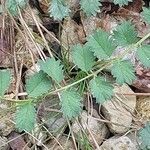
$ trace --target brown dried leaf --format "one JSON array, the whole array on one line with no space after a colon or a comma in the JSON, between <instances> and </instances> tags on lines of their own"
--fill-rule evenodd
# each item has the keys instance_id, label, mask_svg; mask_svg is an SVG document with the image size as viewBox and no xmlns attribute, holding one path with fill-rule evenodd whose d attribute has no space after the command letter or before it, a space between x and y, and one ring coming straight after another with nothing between
<instances>
[{"instance_id":1,"label":"brown dried leaf","mask_svg":"<svg viewBox=\"0 0 150 150\"><path fill-rule=\"evenodd\" d=\"M29 148L21 135L15 132L12 132L9 136L8 140L9 139L10 140L9 144L12 150L20 150L24 149L25 150L29 150Z\"/></svg>"},{"instance_id":2,"label":"brown dried leaf","mask_svg":"<svg viewBox=\"0 0 150 150\"><path fill-rule=\"evenodd\" d=\"M150 69L146 69L141 66L137 66L136 69L136 73L137 79L138 80L134 81L133 86L135 87L142 92L146 92L150 93Z\"/></svg>"}]
</instances>

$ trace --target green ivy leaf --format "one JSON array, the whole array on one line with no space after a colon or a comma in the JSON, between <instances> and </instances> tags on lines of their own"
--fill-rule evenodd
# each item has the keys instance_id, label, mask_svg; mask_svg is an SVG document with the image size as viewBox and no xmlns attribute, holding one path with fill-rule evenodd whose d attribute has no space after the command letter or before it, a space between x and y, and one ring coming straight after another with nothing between
<instances>
[{"instance_id":1,"label":"green ivy leaf","mask_svg":"<svg viewBox=\"0 0 150 150\"><path fill-rule=\"evenodd\" d=\"M119 44L117 45L123 46L127 46L131 44L136 43L138 40L137 36L137 32L136 32L134 27L130 21L125 21L115 29L117 30L112 33L114 33L114 37L115 41Z\"/></svg>"},{"instance_id":2,"label":"green ivy leaf","mask_svg":"<svg viewBox=\"0 0 150 150\"><path fill-rule=\"evenodd\" d=\"M149 25L150 23L150 8L147 8L143 7L143 12L141 14L142 16L146 23L147 22Z\"/></svg>"},{"instance_id":3,"label":"green ivy leaf","mask_svg":"<svg viewBox=\"0 0 150 150\"><path fill-rule=\"evenodd\" d=\"M99 6L101 6L101 2L100 4L99 0L80 0L81 9L83 9L83 11L88 15L86 16L95 15L97 14L95 13L99 10Z\"/></svg>"},{"instance_id":4,"label":"green ivy leaf","mask_svg":"<svg viewBox=\"0 0 150 150\"><path fill-rule=\"evenodd\" d=\"M33 104L31 103L26 103L18 107L16 114L15 122L16 120L16 126L19 130L20 131L24 131L24 130L29 132L33 129L36 122L36 111Z\"/></svg>"},{"instance_id":5,"label":"green ivy leaf","mask_svg":"<svg viewBox=\"0 0 150 150\"><path fill-rule=\"evenodd\" d=\"M39 61L39 63L41 70L42 70L46 73L54 80L58 83L60 83L63 79L64 78L63 73L62 67L64 67L60 64L60 60L57 60L56 62L55 58L48 58L45 62L43 61Z\"/></svg>"},{"instance_id":6,"label":"green ivy leaf","mask_svg":"<svg viewBox=\"0 0 150 150\"><path fill-rule=\"evenodd\" d=\"M75 46L74 45L72 54L73 60L73 62L82 70L86 72L88 72L90 69L91 71L91 69L94 64L94 59L95 59L92 52L90 51L88 46L84 45L85 46L82 46L79 44Z\"/></svg>"},{"instance_id":7,"label":"green ivy leaf","mask_svg":"<svg viewBox=\"0 0 150 150\"><path fill-rule=\"evenodd\" d=\"M119 4L119 6L127 5L129 3L127 2L132 2L132 0L114 0L114 4Z\"/></svg>"},{"instance_id":8,"label":"green ivy leaf","mask_svg":"<svg viewBox=\"0 0 150 150\"><path fill-rule=\"evenodd\" d=\"M42 71L38 72L40 73L36 73L28 79L26 81L26 89L29 97L37 97L42 95L43 94L48 92L48 89L49 91L51 87L52 87L50 79L48 79L47 74L46 74Z\"/></svg>"},{"instance_id":9,"label":"green ivy leaf","mask_svg":"<svg viewBox=\"0 0 150 150\"><path fill-rule=\"evenodd\" d=\"M82 109L81 108L82 104L81 103L82 98L78 92L74 89L68 89L70 90L66 90L62 92L60 97L61 105L61 109L64 115L65 116L69 118L70 119L74 118L72 117L77 117L80 113Z\"/></svg>"},{"instance_id":10,"label":"green ivy leaf","mask_svg":"<svg viewBox=\"0 0 150 150\"><path fill-rule=\"evenodd\" d=\"M141 149L147 149L148 150L150 147L150 139L149 141L150 137L150 122L149 122L145 125L146 126L138 131L138 136L142 142L141 147L140 145Z\"/></svg>"},{"instance_id":11,"label":"green ivy leaf","mask_svg":"<svg viewBox=\"0 0 150 150\"><path fill-rule=\"evenodd\" d=\"M65 17L70 15L69 14L70 11L67 5L66 5L64 0L52 0L51 3L49 10L49 11L51 15L52 16L53 16L55 20L59 19L57 20L61 20Z\"/></svg>"},{"instance_id":12,"label":"green ivy leaf","mask_svg":"<svg viewBox=\"0 0 150 150\"><path fill-rule=\"evenodd\" d=\"M96 99L97 103L101 103L101 104L105 102L105 101L110 99L112 97L113 93L113 86L107 81L102 77L97 77L93 79L89 82L89 84L91 92Z\"/></svg>"},{"instance_id":13,"label":"green ivy leaf","mask_svg":"<svg viewBox=\"0 0 150 150\"><path fill-rule=\"evenodd\" d=\"M140 47L139 47L136 53L137 53L137 56L138 58L142 63L145 67L150 67L150 45L144 45Z\"/></svg>"},{"instance_id":14,"label":"green ivy leaf","mask_svg":"<svg viewBox=\"0 0 150 150\"><path fill-rule=\"evenodd\" d=\"M94 51L94 55L100 59L107 59L111 56L113 51L114 51L116 47L114 46L113 42L109 36L110 35L106 32L102 30L98 30L93 33L95 34L90 35L87 39L88 43L87 41L87 44L90 48L93 53Z\"/></svg>"},{"instance_id":15,"label":"green ivy leaf","mask_svg":"<svg viewBox=\"0 0 150 150\"><path fill-rule=\"evenodd\" d=\"M116 81L118 84L129 83L127 84L132 84L133 80L137 79L136 78L135 74L133 73L135 72L133 67L131 63L129 61L125 60L121 61L120 59L119 61L115 62L111 68L111 72L114 77L116 77Z\"/></svg>"},{"instance_id":16,"label":"green ivy leaf","mask_svg":"<svg viewBox=\"0 0 150 150\"><path fill-rule=\"evenodd\" d=\"M6 7L12 15L17 16L18 14L18 7L22 8L21 9L25 8L26 4L27 4L27 0L6 0Z\"/></svg>"},{"instance_id":17,"label":"green ivy leaf","mask_svg":"<svg viewBox=\"0 0 150 150\"><path fill-rule=\"evenodd\" d=\"M4 95L6 91L9 87L11 79L11 75L10 70L0 70L0 96L4 96Z\"/></svg>"}]
</instances>

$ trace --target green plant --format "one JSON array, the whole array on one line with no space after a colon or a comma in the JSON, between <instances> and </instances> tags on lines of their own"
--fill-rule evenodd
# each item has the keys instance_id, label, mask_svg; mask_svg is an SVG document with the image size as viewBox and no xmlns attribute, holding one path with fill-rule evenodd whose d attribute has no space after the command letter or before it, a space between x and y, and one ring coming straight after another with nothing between
<instances>
[{"instance_id":1,"label":"green plant","mask_svg":"<svg viewBox=\"0 0 150 150\"><path fill-rule=\"evenodd\" d=\"M69 16L70 9L69 8L67 4L67 0L52 0L50 4L49 9L50 16L54 17L54 19L57 19L62 20L64 17ZM88 16L91 15L96 15L99 9L99 6L101 6L101 2L98 0L80 0L80 4L81 8ZM28 0L6 0L6 7L10 12L12 15L16 16L18 13L18 8L19 8L23 9L26 5L28 2ZM128 3L128 2L132 2L132 0L114 0L115 5L116 4L119 4L120 6L129 4Z\"/></svg>"},{"instance_id":2,"label":"green plant","mask_svg":"<svg viewBox=\"0 0 150 150\"><path fill-rule=\"evenodd\" d=\"M150 148L150 139L149 141L150 135L150 122L148 122L143 128L139 130L138 134L139 138L142 142L142 144L140 146L141 149L144 150L149 150Z\"/></svg>"},{"instance_id":3,"label":"green plant","mask_svg":"<svg viewBox=\"0 0 150 150\"><path fill-rule=\"evenodd\" d=\"M121 85L125 83L128 84L132 84L136 77L134 68L130 60L124 59L126 55L130 52L134 51L136 54L136 58L146 67L150 67L150 46L142 43L150 37L150 32L141 39L138 38L137 33L134 27L130 21L125 21L120 24L113 32L113 34L109 34L102 30L97 30L87 38L87 42L83 45L77 44L72 47L72 59L75 66L76 72L76 81L74 78L70 81L66 80L66 75L67 69L63 66L64 62L60 60L56 60L55 58L48 58L44 61L39 60L38 65L39 63L41 71L35 74L26 80L26 90L28 94L28 99L21 101L15 101L18 105L17 104L16 121L17 126L21 131L24 130L31 131L34 127L36 115L36 111L34 107L38 101L42 99L43 96L45 96L58 93L60 100L61 110L66 118L71 119L79 115L82 110L82 95L84 91L89 92L96 98L96 102L101 104L108 100L110 100L114 93L113 88L113 83L107 80L102 76L100 74L104 69L108 69L116 80L116 83ZM67 7L67 3L63 0L52 0L49 10L50 14L56 19L61 20L65 17L69 15L69 8ZM80 0L81 9L88 15L95 15L101 5L101 3L97 0L92 1L92 6L86 3L91 1L84 0ZM1 80L0 85L0 95L3 100L4 94L9 85L11 76L8 70L0 70L0 77ZM27 1L16 0L16 1L11 0L7 0L6 5L7 9L15 16L18 12L18 6L22 8L26 3ZM148 23L150 23L150 9L144 8L142 14L143 19ZM114 56L112 55L115 50L119 45L126 50L118 56ZM126 4L129 0L114 0L114 3L121 5ZM147 137L144 130L142 130L141 135ZM30 111L31 115L27 115ZM83 88L81 90L80 84ZM80 94L78 93L80 88ZM146 138L142 138L143 141ZM148 123L148 128L150 126ZM146 145L148 143L145 141Z\"/></svg>"}]
</instances>

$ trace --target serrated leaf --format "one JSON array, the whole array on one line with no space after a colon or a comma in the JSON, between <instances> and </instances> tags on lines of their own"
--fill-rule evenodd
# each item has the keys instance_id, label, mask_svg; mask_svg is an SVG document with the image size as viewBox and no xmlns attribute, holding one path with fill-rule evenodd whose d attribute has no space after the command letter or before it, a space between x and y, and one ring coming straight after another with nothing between
<instances>
[{"instance_id":1,"label":"serrated leaf","mask_svg":"<svg viewBox=\"0 0 150 150\"><path fill-rule=\"evenodd\" d=\"M117 45L123 46L127 46L131 44L136 43L138 40L137 36L137 32L136 32L134 27L130 21L125 21L120 24L122 25L117 26L116 31L112 32L114 33L114 37L115 41L119 44Z\"/></svg>"},{"instance_id":2,"label":"serrated leaf","mask_svg":"<svg viewBox=\"0 0 150 150\"><path fill-rule=\"evenodd\" d=\"M145 67L149 67L150 69L150 45L144 45L138 48L136 54L137 52L137 56L138 58Z\"/></svg>"},{"instance_id":3,"label":"serrated leaf","mask_svg":"<svg viewBox=\"0 0 150 150\"><path fill-rule=\"evenodd\" d=\"M40 96L45 93L49 91L52 86L50 79L48 79L47 74L46 75L43 71L39 71L41 72L36 73L28 79L26 81L26 88L28 95L28 97L36 97Z\"/></svg>"},{"instance_id":4,"label":"serrated leaf","mask_svg":"<svg viewBox=\"0 0 150 150\"><path fill-rule=\"evenodd\" d=\"M96 15L97 11L99 10L99 6L101 6L101 2L100 4L99 0L80 0L81 9L83 9L83 10L87 15L88 16L92 15Z\"/></svg>"},{"instance_id":5,"label":"serrated leaf","mask_svg":"<svg viewBox=\"0 0 150 150\"><path fill-rule=\"evenodd\" d=\"M20 7L22 9L26 6L27 2L27 0L6 0L6 7L12 15L16 16L17 14L18 16L18 7Z\"/></svg>"},{"instance_id":6,"label":"serrated leaf","mask_svg":"<svg viewBox=\"0 0 150 150\"><path fill-rule=\"evenodd\" d=\"M144 6L143 11L141 14L143 18L145 21L146 22L149 24L150 24L150 8L145 8Z\"/></svg>"},{"instance_id":7,"label":"serrated leaf","mask_svg":"<svg viewBox=\"0 0 150 150\"><path fill-rule=\"evenodd\" d=\"M64 115L65 116L69 118L70 119L74 118L72 117L77 117L80 113L82 109L81 108L82 104L81 103L82 98L75 89L68 89L70 90L66 90L62 92L60 97L61 105L61 109Z\"/></svg>"},{"instance_id":8,"label":"serrated leaf","mask_svg":"<svg viewBox=\"0 0 150 150\"><path fill-rule=\"evenodd\" d=\"M36 122L36 111L33 104L31 103L26 103L18 107L16 114L15 123L16 121L16 127L20 130L18 131L22 131L26 130L24 131L29 131L29 132L33 129Z\"/></svg>"},{"instance_id":9,"label":"serrated leaf","mask_svg":"<svg viewBox=\"0 0 150 150\"><path fill-rule=\"evenodd\" d=\"M89 82L89 84L91 92L96 99L97 104L98 103L102 103L101 104L110 99L111 99L111 98L113 94L113 86L107 81L102 77L97 77L93 79Z\"/></svg>"},{"instance_id":10,"label":"serrated leaf","mask_svg":"<svg viewBox=\"0 0 150 150\"><path fill-rule=\"evenodd\" d=\"M119 6L127 5L129 3L127 2L132 2L132 0L114 0L114 4L119 4Z\"/></svg>"},{"instance_id":11,"label":"serrated leaf","mask_svg":"<svg viewBox=\"0 0 150 150\"><path fill-rule=\"evenodd\" d=\"M10 70L0 70L0 96L4 96L4 95L6 91L9 87L11 79L11 75Z\"/></svg>"},{"instance_id":12,"label":"serrated leaf","mask_svg":"<svg viewBox=\"0 0 150 150\"><path fill-rule=\"evenodd\" d=\"M59 19L57 20L61 20L65 17L70 15L69 14L70 11L67 5L66 5L64 0L52 0L51 3L50 8L49 6L49 11L52 17L54 17L55 20Z\"/></svg>"},{"instance_id":13,"label":"serrated leaf","mask_svg":"<svg viewBox=\"0 0 150 150\"><path fill-rule=\"evenodd\" d=\"M109 36L110 35L106 32L102 30L98 30L93 33L95 34L90 35L87 39L88 43L87 41L87 44L90 48L91 51L95 53L93 54L100 59L108 59L112 54L112 53L115 49L115 44L114 46L113 42Z\"/></svg>"},{"instance_id":14,"label":"serrated leaf","mask_svg":"<svg viewBox=\"0 0 150 150\"><path fill-rule=\"evenodd\" d=\"M149 141L150 137L150 122L149 122L145 125L146 126L138 131L138 136L141 142L142 142L140 147L143 149L149 149L150 147L150 139Z\"/></svg>"},{"instance_id":15,"label":"serrated leaf","mask_svg":"<svg viewBox=\"0 0 150 150\"><path fill-rule=\"evenodd\" d=\"M47 58L45 62L43 61L39 61L39 63L41 70L42 70L46 73L54 80L58 83L60 83L63 79L64 78L63 73L62 67L64 67L60 64L60 60L57 60L56 62L55 58Z\"/></svg>"},{"instance_id":16,"label":"serrated leaf","mask_svg":"<svg viewBox=\"0 0 150 150\"><path fill-rule=\"evenodd\" d=\"M86 72L89 72L87 71L91 70L92 66L94 65L94 61L95 57L94 57L92 52L90 51L88 46L84 45L85 46L82 46L79 44L75 46L74 45L72 54L73 60L73 62L82 70Z\"/></svg>"},{"instance_id":17,"label":"serrated leaf","mask_svg":"<svg viewBox=\"0 0 150 150\"><path fill-rule=\"evenodd\" d=\"M111 68L111 72L114 77L116 78L116 82L119 84L128 83L128 84L132 84L133 80L137 79L136 78L134 69L132 65L129 61L125 60L124 61L118 60L120 61L115 62Z\"/></svg>"}]
</instances>

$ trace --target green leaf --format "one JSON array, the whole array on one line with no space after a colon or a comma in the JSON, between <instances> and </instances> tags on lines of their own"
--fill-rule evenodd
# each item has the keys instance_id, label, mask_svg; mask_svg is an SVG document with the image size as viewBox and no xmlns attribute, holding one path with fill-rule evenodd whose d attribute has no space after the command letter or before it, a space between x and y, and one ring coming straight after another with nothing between
<instances>
[{"instance_id":1,"label":"green leaf","mask_svg":"<svg viewBox=\"0 0 150 150\"><path fill-rule=\"evenodd\" d=\"M26 89L29 97L36 97L40 96L45 93L47 93L50 88L52 87L50 79L48 79L47 74L46 74L42 71L38 72L40 73L36 73L28 79L26 81Z\"/></svg>"},{"instance_id":2,"label":"green leaf","mask_svg":"<svg viewBox=\"0 0 150 150\"><path fill-rule=\"evenodd\" d=\"M4 9L2 5L0 3L0 16L4 11Z\"/></svg>"},{"instance_id":3,"label":"green leaf","mask_svg":"<svg viewBox=\"0 0 150 150\"><path fill-rule=\"evenodd\" d=\"M9 87L11 79L11 75L10 70L0 70L0 96L4 96L4 95L6 91Z\"/></svg>"},{"instance_id":4,"label":"green leaf","mask_svg":"<svg viewBox=\"0 0 150 150\"><path fill-rule=\"evenodd\" d=\"M94 55L100 59L107 59L111 56L113 51L115 50L115 46L114 46L113 42L109 36L110 35L106 32L102 30L98 30L93 33L95 34L90 35L87 39L88 43L87 41L87 44L90 48L93 53L94 51Z\"/></svg>"},{"instance_id":5,"label":"green leaf","mask_svg":"<svg viewBox=\"0 0 150 150\"><path fill-rule=\"evenodd\" d=\"M85 46L82 46L79 44L75 46L74 45L72 54L73 60L73 62L82 70L86 72L87 72L92 69L93 64L94 66L94 61L95 57L94 57L92 52L90 51L88 46L84 45Z\"/></svg>"},{"instance_id":6,"label":"green leaf","mask_svg":"<svg viewBox=\"0 0 150 150\"><path fill-rule=\"evenodd\" d=\"M81 108L82 104L81 103L82 98L78 92L74 89L68 89L70 90L66 90L62 92L60 97L61 105L61 109L64 115L65 116L69 118L70 119L74 118L72 117L77 117L80 113L82 109Z\"/></svg>"},{"instance_id":7,"label":"green leaf","mask_svg":"<svg viewBox=\"0 0 150 150\"><path fill-rule=\"evenodd\" d=\"M119 4L119 6L127 5L129 3L127 2L132 2L132 0L114 0L114 4Z\"/></svg>"},{"instance_id":8,"label":"green leaf","mask_svg":"<svg viewBox=\"0 0 150 150\"><path fill-rule=\"evenodd\" d=\"M70 15L69 14L70 11L67 5L66 5L64 0L52 0L51 3L49 10L50 13L52 17L54 17L55 20L59 19L57 20L61 20L65 17Z\"/></svg>"},{"instance_id":9,"label":"green leaf","mask_svg":"<svg viewBox=\"0 0 150 150\"><path fill-rule=\"evenodd\" d=\"M138 58L142 63L145 67L150 67L150 45L144 45L140 47L139 47L136 53L137 53L137 56Z\"/></svg>"},{"instance_id":10,"label":"green leaf","mask_svg":"<svg viewBox=\"0 0 150 150\"><path fill-rule=\"evenodd\" d=\"M141 14L143 18L145 21L146 22L149 24L150 24L150 8L145 8L144 6L143 11Z\"/></svg>"},{"instance_id":11,"label":"green leaf","mask_svg":"<svg viewBox=\"0 0 150 150\"><path fill-rule=\"evenodd\" d=\"M86 16L95 15L97 14L95 13L99 10L99 6L101 6L101 2L100 4L99 0L80 0L81 9L83 9L83 11L88 15Z\"/></svg>"},{"instance_id":12,"label":"green leaf","mask_svg":"<svg viewBox=\"0 0 150 150\"><path fill-rule=\"evenodd\" d=\"M136 32L134 27L131 23L130 21L125 21L115 29L117 30L112 33L114 33L114 37L115 41L119 44L117 45L123 46L127 46L131 44L136 43L138 40L137 36L137 32Z\"/></svg>"},{"instance_id":13,"label":"green leaf","mask_svg":"<svg viewBox=\"0 0 150 150\"><path fill-rule=\"evenodd\" d=\"M22 130L28 131L30 132L34 127L34 126L36 122L36 111L33 104L31 103L26 103L18 107L18 109L16 113L16 117L15 119L16 123L16 127L20 130L18 131L24 131Z\"/></svg>"},{"instance_id":14,"label":"green leaf","mask_svg":"<svg viewBox=\"0 0 150 150\"><path fill-rule=\"evenodd\" d=\"M118 84L129 83L127 84L132 84L133 80L137 79L136 78L135 74L133 73L135 72L133 67L131 63L129 61L125 60L121 61L120 59L119 61L115 62L111 68L111 72L114 77L116 77L116 81Z\"/></svg>"},{"instance_id":15,"label":"green leaf","mask_svg":"<svg viewBox=\"0 0 150 150\"><path fill-rule=\"evenodd\" d=\"M149 122L145 125L146 126L138 131L138 136L140 139L140 140L142 143L140 147L143 149L149 149L150 147L150 122Z\"/></svg>"},{"instance_id":16,"label":"green leaf","mask_svg":"<svg viewBox=\"0 0 150 150\"><path fill-rule=\"evenodd\" d=\"M112 97L113 93L113 86L107 81L102 77L97 77L93 79L89 82L89 84L91 92L96 99L97 103L101 103L101 104L105 102L105 101L110 99Z\"/></svg>"},{"instance_id":17,"label":"green leaf","mask_svg":"<svg viewBox=\"0 0 150 150\"><path fill-rule=\"evenodd\" d=\"M60 60L57 60L56 62L55 58L48 58L45 62L43 61L39 61L39 63L41 70L42 70L46 73L54 80L58 83L60 83L63 79L64 78L63 73L62 67L64 67L60 64Z\"/></svg>"},{"instance_id":18,"label":"green leaf","mask_svg":"<svg viewBox=\"0 0 150 150\"><path fill-rule=\"evenodd\" d=\"M12 15L17 16L18 14L18 7L22 8L21 9L25 8L26 4L27 4L27 0L6 0L6 7Z\"/></svg>"}]
</instances>

